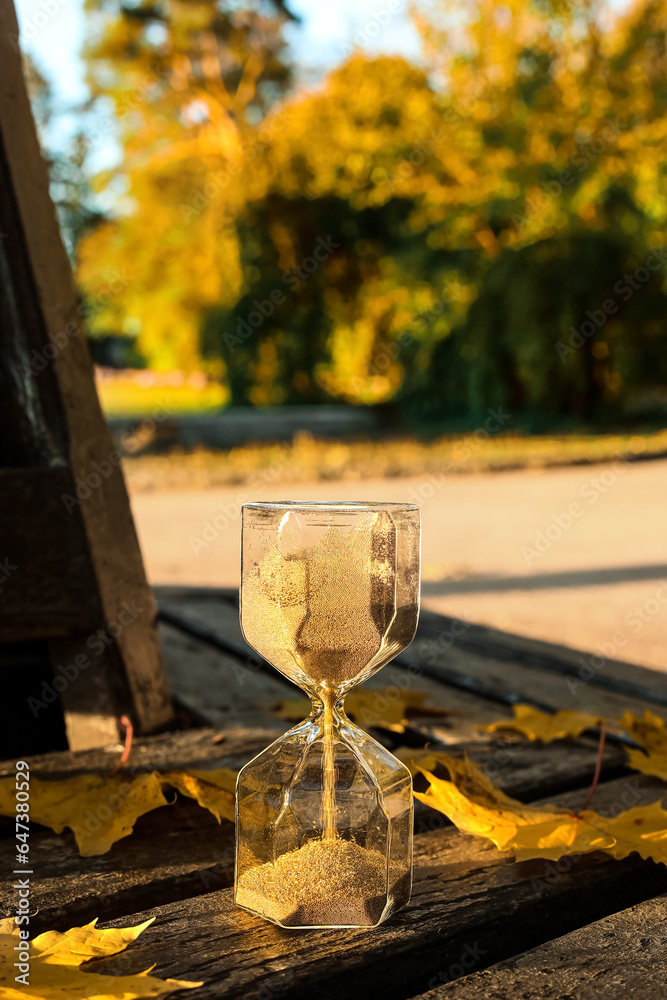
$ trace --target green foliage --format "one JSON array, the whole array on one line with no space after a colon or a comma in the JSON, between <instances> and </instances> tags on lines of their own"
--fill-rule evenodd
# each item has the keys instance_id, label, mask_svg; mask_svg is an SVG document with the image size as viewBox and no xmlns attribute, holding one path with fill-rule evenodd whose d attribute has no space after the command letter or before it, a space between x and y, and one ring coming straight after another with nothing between
<instances>
[{"instance_id":1,"label":"green foliage","mask_svg":"<svg viewBox=\"0 0 667 1000\"><path fill-rule=\"evenodd\" d=\"M424 422L468 413L475 419L481 417L490 405L501 406L514 415L522 415L536 429L541 421L562 423L570 416L586 423L621 416L622 386L652 385L667 380L667 362L661 318L667 315L667 299L656 272L643 284L633 276L637 270L645 277L643 252L613 232L580 232L552 238L515 250L505 250L484 272L477 296L461 325L435 347L427 379L406 388L406 396ZM428 393L429 385L438 387L437 393Z\"/></svg>"},{"instance_id":2,"label":"green foliage","mask_svg":"<svg viewBox=\"0 0 667 1000\"><path fill-rule=\"evenodd\" d=\"M159 56L159 85L141 96L124 126L128 211L82 242L80 276L94 295L104 268L132 255L135 278L112 302L117 325L131 318L140 325L139 344L153 365L196 366L201 355L221 365L234 402L261 405L332 400L368 404L393 401L418 422L475 421L490 407L503 405L516 418L549 423L619 419L633 398L665 380L665 264L650 251L663 245L667 214L663 152L667 129L664 0L634 0L626 12L613 14L608 5L551 0L439 0L423 24L424 68L399 58L352 56L312 92L289 92L280 34L284 11L275 7L272 19L249 10L239 34L235 13L201 0L161 8L158 21L171 43ZM110 12L91 56L99 93L119 99L136 62L158 59L145 23L156 19L152 8L138 5L142 15ZM228 53L227 71L193 71L193 53Z\"/></svg>"}]
</instances>

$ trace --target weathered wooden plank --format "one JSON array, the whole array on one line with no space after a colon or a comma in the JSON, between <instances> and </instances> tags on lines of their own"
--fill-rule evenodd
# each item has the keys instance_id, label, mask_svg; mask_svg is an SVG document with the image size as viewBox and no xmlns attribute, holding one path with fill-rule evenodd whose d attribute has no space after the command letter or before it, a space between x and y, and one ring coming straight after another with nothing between
<instances>
[{"instance_id":1,"label":"weathered wooden plank","mask_svg":"<svg viewBox=\"0 0 667 1000\"><path fill-rule=\"evenodd\" d=\"M173 806L159 809L139 819L131 836L116 843L108 853L99 857L81 858L70 830L59 835L33 824L31 835L31 860L35 874L31 899L36 911L34 932L51 927L65 928L103 915L110 920L137 908L138 899L142 908L190 897L233 884L234 838L233 824L223 821L219 826L213 816L190 799L179 797ZM132 747L126 770L131 776L156 770L228 767L237 770L270 742L276 733L260 730L230 728L223 734L211 729L195 730L138 740ZM65 777L91 770L112 771L123 748L114 745L107 750L55 753L29 759L31 776ZM15 843L12 826L0 844L0 871L9 872L14 867ZM0 887L0 911L7 915L13 911L13 891L7 879ZM14 761L0 763L0 775L14 773Z\"/></svg>"},{"instance_id":2,"label":"weathered wooden plank","mask_svg":"<svg viewBox=\"0 0 667 1000\"><path fill-rule=\"evenodd\" d=\"M509 705L524 698L539 704L541 696L553 699L541 702L545 708L557 708L562 699L560 686L536 681L531 686L532 698L519 685L527 679L525 672L515 673L515 666L555 675L561 679L572 700L597 698L589 688L599 688L617 696L612 702L604 702L615 709L626 702L634 709L641 710L642 703L656 712L656 706L667 706L667 674L614 659L599 651L591 653L506 632L421 609L417 636L406 654L401 654L395 662L406 666L419 660L426 667L435 654L443 654L438 675L442 681L467 683L469 690ZM220 630L238 639L241 633L232 608L238 608L238 592L232 589L200 588L159 588L160 599L178 606L181 613L216 629L216 608L227 605L219 617ZM482 660L491 660L492 668L488 674L482 670L469 673L465 671L465 657L459 653L473 653ZM497 686L497 671L503 666L505 675L503 686ZM558 696L553 703L554 690Z\"/></svg>"},{"instance_id":3,"label":"weathered wooden plank","mask_svg":"<svg viewBox=\"0 0 667 1000\"><path fill-rule=\"evenodd\" d=\"M466 622L465 629L452 633L454 646L497 659L517 663L539 670L552 672L569 679L583 693L585 686L598 687L633 698L667 706L667 674L613 658L614 649L622 649L622 645L615 645L610 637L607 647L588 652L503 631L482 625ZM451 632L452 626L458 623L457 619L421 609L419 638L426 639L436 637L445 630Z\"/></svg>"},{"instance_id":4,"label":"weathered wooden plank","mask_svg":"<svg viewBox=\"0 0 667 1000\"><path fill-rule=\"evenodd\" d=\"M270 673L258 672L251 663L199 642L171 625L161 624L159 628L166 670L172 689L183 703L211 725L220 728L230 725L260 725L276 729L274 738L288 727L271 713L270 706L283 699L298 697L298 689L274 670Z\"/></svg>"},{"instance_id":5,"label":"weathered wooden plank","mask_svg":"<svg viewBox=\"0 0 667 1000\"><path fill-rule=\"evenodd\" d=\"M667 869L632 857L620 862L598 856L587 856L559 866L539 861L515 864L472 838L459 836L450 828L415 837L415 882L411 904L387 924L373 931L333 931L285 932L234 907L230 889L127 917L127 924L155 915L157 920L128 952L104 965L108 971L137 971L156 961L158 974L205 980L198 994L202 1000L270 997L309 1000L314 995L329 1000L345 995L353 1000L375 996L388 1000L404 1000L426 990L446 970L461 962L461 956L472 954L479 969L667 890ZM631 797L637 802L639 779L614 781L599 791L598 807L603 801L609 811L619 811ZM560 800L573 806L571 795Z\"/></svg>"},{"instance_id":6,"label":"weathered wooden plank","mask_svg":"<svg viewBox=\"0 0 667 1000\"><path fill-rule=\"evenodd\" d=\"M453 646L440 651L433 639L423 640L418 638L399 659L402 664L411 664L433 678L452 683L457 678L478 681L485 689L504 697L508 704L524 702L553 711L566 709L581 710L600 714L608 718L619 719L627 710L642 717L646 708L667 720L667 707L590 685L574 684L566 676L525 666L519 663L499 660Z\"/></svg>"},{"instance_id":7,"label":"weathered wooden plank","mask_svg":"<svg viewBox=\"0 0 667 1000\"><path fill-rule=\"evenodd\" d=\"M400 697L403 692L427 691L431 705L449 711L451 715L433 718L426 711L421 718L417 709L412 714L414 735L421 744L428 739L448 743L459 743L482 739L481 727L500 718L510 718L512 713L506 706L477 694L444 684L426 674L419 665L409 669L393 661L363 684L364 688L392 688L392 696ZM224 596L183 596L182 590L178 600L160 600L160 615L208 645L237 657L239 665L233 669L241 678L240 667L257 677L258 685L262 676L273 680L281 676L277 670L257 655L244 639L239 622L238 605ZM305 694L289 683L291 693L280 697L303 698ZM179 683L175 675L170 676L175 691L180 692ZM218 724L217 720L209 718L209 722Z\"/></svg>"},{"instance_id":8,"label":"weathered wooden plank","mask_svg":"<svg viewBox=\"0 0 667 1000\"><path fill-rule=\"evenodd\" d=\"M36 639L65 635L74 627L91 630L101 618L101 611L85 541L80 526L63 505L61 496L73 489L71 474L65 469L31 468L27 469L0 469L0 535L5 569L0 580L0 642L9 642L15 639Z\"/></svg>"},{"instance_id":9,"label":"weathered wooden plank","mask_svg":"<svg viewBox=\"0 0 667 1000\"><path fill-rule=\"evenodd\" d=\"M149 908L178 900L187 899L232 885L235 846L234 825L226 820L218 824L214 817L192 800L179 798L175 805L158 809L140 818L130 837L117 842L106 855L89 858L81 858L69 832L59 836L49 832L34 832L31 837L31 860L34 873L31 890L31 903L35 916L31 918L31 929L35 934L48 929L64 929L86 923L95 918L113 920L136 908L138 899L142 908ZM0 912L8 917L15 909L14 891L9 884L0 888ZM12 871L15 843L10 840L0 843L0 863L4 872Z\"/></svg>"},{"instance_id":10,"label":"weathered wooden plank","mask_svg":"<svg viewBox=\"0 0 667 1000\"><path fill-rule=\"evenodd\" d=\"M368 682L368 686L395 686L430 691L434 705L460 712L460 717L429 725L434 738L448 742L472 739L479 726L511 714L509 706L522 700L548 710L571 708L597 712L611 718L618 718L627 710L642 715L647 707L667 718L667 708L604 689L571 685L565 675L491 657L461 648L454 642L455 634L465 634L468 624L460 621L454 630L451 619L442 622L438 616L431 616L425 637L420 624L415 642L387 667ZM161 607L175 615L181 626L187 629L192 623L195 634L208 636L207 641L247 653L247 662L256 671L271 676L272 669L257 657L242 638L236 607L226 597L198 597L193 599L179 597L176 601L161 600Z\"/></svg>"},{"instance_id":11,"label":"weathered wooden plank","mask_svg":"<svg viewBox=\"0 0 667 1000\"><path fill-rule=\"evenodd\" d=\"M106 695L97 734L90 724L90 715L81 709L81 693L92 681L90 672L83 672L76 685L70 684L62 693L70 746L106 743L119 713L128 712L138 727L148 732L168 723L173 713L155 625L156 605L146 579L120 463L97 398L81 309L49 192L48 172L40 150L22 70L16 15L11 0L1 0L0 5L0 148L3 226L2 284L14 291L15 318L26 335L22 353L15 338L9 355L16 391L13 409L25 415L21 430L26 434L26 456L19 464L68 469L78 493L70 494L69 514L82 535L78 551L86 550L100 611L95 628L110 631L114 642L102 656L110 670L94 674L97 687L104 686ZM137 610L132 630L120 626L128 608ZM18 434L18 444L4 455L7 464L21 454L23 442ZM70 647L59 646L54 657L78 653L78 639ZM39 619L39 592L35 596L34 617ZM12 633L13 640L27 639L33 636Z\"/></svg>"},{"instance_id":12,"label":"weathered wooden plank","mask_svg":"<svg viewBox=\"0 0 667 1000\"><path fill-rule=\"evenodd\" d=\"M260 727L239 727L229 726L222 732L209 728L200 728L147 737L138 736L133 742L126 766L130 770L134 768L149 770L226 766L239 768L275 737L274 730ZM114 743L105 747L82 751L62 751L28 757L31 772L35 777L45 773L52 777L78 774L93 771L110 771L116 767L123 750L122 744ZM0 777L15 773L15 759L0 761Z\"/></svg>"},{"instance_id":13,"label":"weathered wooden plank","mask_svg":"<svg viewBox=\"0 0 667 1000\"><path fill-rule=\"evenodd\" d=\"M457 979L458 975L465 975L468 959L465 966L461 962L441 974L443 983L447 983L446 975L453 981L428 992L413 1000L505 1000L570 1000L664 1000L667 975L667 896L663 895L610 916L485 970Z\"/></svg>"}]
</instances>

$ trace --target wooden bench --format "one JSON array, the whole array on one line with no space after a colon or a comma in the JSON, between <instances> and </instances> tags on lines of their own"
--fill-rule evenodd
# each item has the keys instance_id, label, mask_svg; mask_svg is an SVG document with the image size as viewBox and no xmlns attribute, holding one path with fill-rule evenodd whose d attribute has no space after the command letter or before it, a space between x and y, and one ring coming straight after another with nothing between
<instances>
[{"instance_id":1,"label":"wooden bench","mask_svg":"<svg viewBox=\"0 0 667 1000\"><path fill-rule=\"evenodd\" d=\"M107 971L128 973L156 964L157 976L205 981L191 997L208 998L388 998L567 998L664 997L663 893L667 893L667 868L633 856L621 862L597 854L556 862L515 862L478 839L460 835L439 812L416 808L414 889L411 904L388 923L373 931L284 931L235 907L232 898L234 829L187 799L181 799L138 820L133 834L101 857L80 858L71 835L35 829L32 836L34 932L78 926L96 917L117 926L135 924L151 915L158 918L125 953L106 962ZM547 799L579 810L587 795L598 749L594 736L547 745L507 741L478 727L511 714L511 705L521 700L554 710L572 706L618 718L627 708L642 713L645 707L667 719L667 676L610 660L585 683L579 675L584 654L482 628L424 612L415 643L367 684L371 687L397 686L429 691L432 703L452 714L415 714L405 734L372 733L389 746L445 743L453 753L467 749L503 789L527 802ZM296 689L246 647L239 629L236 595L231 591L158 589L163 655L180 714L190 727L135 741L127 766L141 769L224 766L238 768L288 726L271 711L272 702L299 696ZM609 814L656 798L657 782L625 770L622 745L608 741L593 807ZM52 753L29 759L33 776L114 769L121 752L117 745L108 749ZM14 842L8 824L0 848L2 871L12 871ZM12 888L5 887L1 896L4 913L13 912ZM13 773L14 760L1 764L1 773Z\"/></svg>"}]
</instances>

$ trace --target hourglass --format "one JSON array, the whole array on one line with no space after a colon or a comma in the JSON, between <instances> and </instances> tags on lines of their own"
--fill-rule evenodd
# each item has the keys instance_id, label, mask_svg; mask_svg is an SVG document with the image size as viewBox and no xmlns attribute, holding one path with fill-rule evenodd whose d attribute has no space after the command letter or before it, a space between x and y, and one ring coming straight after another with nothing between
<instances>
[{"instance_id":1,"label":"hourglass","mask_svg":"<svg viewBox=\"0 0 667 1000\"><path fill-rule=\"evenodd\" d=\"M235 895L236 904L283 927L370 927L378 925L410 900L412 868L412 787L409 769L346 717L343 704L346 693L380 669L411 642L417 626L419 606L419 511L415 505L392 503L293 503L245 503L242 514L241 624L246 639L256 651L309 694L313 705L309 716L243 767L237 782L237 840Z\"/></svg>"}]
</instances>

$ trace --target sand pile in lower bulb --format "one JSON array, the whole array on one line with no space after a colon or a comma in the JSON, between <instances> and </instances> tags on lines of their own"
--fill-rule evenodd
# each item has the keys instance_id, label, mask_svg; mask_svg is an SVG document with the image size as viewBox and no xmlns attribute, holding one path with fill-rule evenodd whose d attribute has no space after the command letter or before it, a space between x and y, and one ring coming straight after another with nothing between
<instances>
[{"instance_id":1,"label":"sand pile in lower bulb","mask_svg":"<svg viewBox=\"0 0 667 1000\"><path fill-rule=\"evenodd\" d=\"M387 889L386 859L380 852L364 848L353 842L337 839L332 841L312 841L300 848L280 856L274 864L270 862L247 870L239 877L236 895L237 903L281 922L316 925L321 924L371 924L377 922L382 911Z\"/></svg>"}]
</instances>

